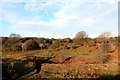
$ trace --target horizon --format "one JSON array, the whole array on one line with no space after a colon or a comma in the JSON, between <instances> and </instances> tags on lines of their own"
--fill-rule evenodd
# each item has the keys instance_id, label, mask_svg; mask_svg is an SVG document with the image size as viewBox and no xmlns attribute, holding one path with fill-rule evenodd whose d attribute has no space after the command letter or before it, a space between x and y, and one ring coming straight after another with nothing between
<instances>
[{"instance_id":1,"label":"horizon","mask_svg":"<svg viewBox=\"0 0 120 80\"><path fill-rule=\"evenodd\" d=\"M97 0L99 1L94 0L90 1L86 0L80 0L82 1L77 0L73 1L74 0L60 1L52 1L54 0L41 1L31 0L33 1L25 0L13 0L15 1L8 0L4 0L6 1L1 1L0 14L1 17L0 20L2 27L1 26L0 36L4 36L9 37L10 34L13 33L21 34L22 37L36 37L55 38L57 39L62 38L68 38L66 37L73 38L78 32L83 31L85 31L89 36L89 37L93 38L98 37L101 33L106 32L111 32L113 37L118 36L118 15L117 17L118 11L118 0L105 0L107 1L101 0Z\"/></svg>"},{"instance_id":2,"label":"horizon","mask_svg":"<svg viewBox=\"0 0 120 80\"><path fill-rule=\"evenodd\" d=\"M23 38L28 38L26 37L30 38L28 37L35 38L47 38L45 39L49 38L47 39L53 39L51 38L57 39L63 39L67 38L74 39L74 38L76 34L75 33L74 37L70 37L58 38L50 37L52 38L49 37L39 36L38 37L34 36L23 36L21 34L17 34L17 35L20 35L22 39ZM119 36L115 34L117 33L111 33L111 36L109 37L117 37ZM92 38L90 39L98 38L98 37L100 34L99 35L95 37L90 37L87 33L88 37L86 38ZM8 36L0 36L1 37L10 37L10 35ZM10 33L13 34L15 34L17 33ZM103 31L103 33L104 33L104 32Z\"/></svg>"}]
</instances>

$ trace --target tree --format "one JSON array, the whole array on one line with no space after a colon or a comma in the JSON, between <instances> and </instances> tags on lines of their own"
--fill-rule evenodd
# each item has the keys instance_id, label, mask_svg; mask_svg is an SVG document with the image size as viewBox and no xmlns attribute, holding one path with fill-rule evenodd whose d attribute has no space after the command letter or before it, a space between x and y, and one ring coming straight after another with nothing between
<instances>
[{"instance_id":1,"label":"tree","mask_svg":"<svg viewBox=\"0 0 120 80\"><path fill-rule=\"evenodd\" d=\"M84 45L83 44L86 40L86 39L88 36L86 32L84 31L80 31L82 32L78 32L73 40L74 44L80 45Z\"/></svg>"},{"instance_id":2,"label":"tree","mask_svg":"<svg viewBox=\"0 0 120 80\"><path fill-rule=\"evenodd\" d=\"M111 36L112 36L111 32L104 32L100 34L97 39L102 42L104 41L108 41Z\"/></svg>"},{"instance_id":3,"label":"tree","mask_svg":"<svg viewBox=\"0 0 120 80\"><path fill-rule=\"evenodd\" d=\"M80 31L82 32L78 32L75 37L77 39L83 39L88 37L88 36L85 31Z\"/></svg>"},{"instance_id":4,"label":"tree","mask_svg":"<svg viewBox=\"0 0 120 80\"><path fill-rule=\"evenodd\" d=\"M102 38L107 38L107 39L111 37L112 36L111 32L105 32L101 34L97 37Z\"/></svg>"},{"instance_id":5,"label":"tree","mask_svg":"<svg viewBox=\"0 0 120 80\"><path fill-rule=\"evenodd\" d=\"M13 33L9 35L11 36L9 37L16 37L21 38L21 36L22 35Z\"/></svg>"}]
</instances>

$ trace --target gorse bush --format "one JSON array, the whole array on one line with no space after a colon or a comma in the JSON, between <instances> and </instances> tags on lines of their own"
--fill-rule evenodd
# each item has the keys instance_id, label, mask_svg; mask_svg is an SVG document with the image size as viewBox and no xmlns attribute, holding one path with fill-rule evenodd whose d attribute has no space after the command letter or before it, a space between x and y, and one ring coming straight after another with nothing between
<instances>
[{"instance_id":1,"label":"gorse bush","mask_svg":"<svg viewBox=\"0 0 120 80\"><path fill-rule=\"evenodd\" d=\"M62 41L69 43L72 43L73 42L72 39L68 38L66 38Z\"/></svg>"},{"instance_id":2,"label":"gorse bush","mask_svg":"<svg viewBox=\"0 0 120 80\"><path fill-rule=\"evenodd\" d=\"M90 47L95 46L96 46L96 45L95 41L89 40L91 41L86 41L89 43L87 45Z\"/></svg>"},{"instance_id":3,"label":"gorse bush","mask_svg":"<svg viewBox=\"0 0 120 80\"><path fill-rule=\"evenodd\" d=\"M46 45L42 43L40 44L39 45L39 46L41 50L45 48L46 46Z\"/></svg>"},{"instance_id":4,"label":"gorse bush","mask_svg":"<svg viewBox=\"0 0 120 80\"><path fill-rule=\"evenodd\" d=\"M11 46L11 50L14 51L21 51L22 49L21 45L19 44L15 44Z\"/></svg>"},{"instance_id":5,"label":"gorse bush","mask_svg":"<svg viewBox=\"0 0 120 80\"><path fill-rule=\"evenodd\" d=\"M17 43L21 43L21 41L22 43L21 38L12 37L12 38L7 39L7 40L4 44L4 49L9 51L13 49L11 49L12 47L11 46L16 44Z\"/></svg>"},{"instance_id":6,"label":"gorse bush","mask_svg":"<svg viewBox=\"0 0 120 80\"><path fill-rule=\"evenodd\" d=\"M51 46L51 43L46 43L45 46L47 49Z\"/></svg>"},{"instance_id":7,"label":"gorse bush","mask_svg":"<svg viewBox=\"0 0 120 80\"><path fill-rule=\"evenodd\" d=\"M97 44L97 47L101 48L101 51L104 53L109 53L110 51L111 46L112 48L113 49L117 49L119 48L118 45L120 42L120 36L116 37L111 37L111 33L109 32L107 32L103 33L96 38L95 39L89 38L88 37L87 33L84 31L80 31L82 32L78 32L73 39L69 38L59 39L50 38L52 39L46 38L42 38L32 37L28 37L22 38L20 37L16 34L11 34L11 36L9 37L2 37L2 50L5 51L12 51L12 50L14 51L21 50L20 48L22 47L22 50L29 50L42 49L47 49L52 48L50 49L55 49L59 47L62 49L71 49L69 48L75 49L77 47L82 47L80 46L89 47L95 47ZM106 42L107 42L111 44L113 46L108 45L110 44L103 43ZM72 44L73 46L70 45ZM102 48L101 46L102 44Z\"/></svg>"},{"instance_id":8,"label":"gorse bush","mask_svg":"<svg viewBox=\"0 0 120 80\"><path fill-rule=\"evenodd\" d=\"M101 48L101 52L99 54L98 53L97 60L102 62L103 63L108 62L110 60L110 56L107 54L111 51L111 47L109 43L104 43Z\"/></svg>"},{"instance_id":9,"label":"gorse bush","mask_svg":"<svg viewBox=\"0 0 120 80\"><path fill-rule=\"evenodd\" d=\"M32 50L40 48L39 47L39 45L33 40L29 40L25 42L22 46L22 50Z\"/></svg>"},{"instance_id":10,"label":"gorse bush","mask_svg":"<svg viewBox=\"0 0 120 80\"><path fill-rule=\"evenodd\" d=\"M101 51L104 53L109 53L111 50L111 45L108 43L104 43L101 48Z\"/></svg>"},{"instance_id":11,"label":"gorse bush","mask_svg":"<svg viewBox=\"0 0 120 80\"><path fill-rule=\"evenodd\" d=\"M50 49L55 49L59 47L60 47L60 41L53 41L53 43L50 47Z\"/></svg>"},{"instance_id":12,"label":"gorse bush","mask_svg":"<svg viewBox=\"0 0 120 80\"><path fill-rule=\"evenodd\" d=\"M108 53L104 53L102 52L97 55L97 60L103 63L108 62L110 59L110 55L109 57Z\"/></svg>"},{"instance_id":13,"label":"gorse bush","mask_svg":"<svg viewBox=\"0 0 120 80\"><path fill-rule=\"evenodd\" d=\"M4 44L8 39L8 37L2 37L2 44Z\"/></svg>"},{"instance_id":14,"label":"gorse bush","mask_svg":"<svg viewBox=\"0 0 120 80\"><path fill-rule=\"evenodd\" d=\"M67 44L64 44L63 49L68 49L69 48Z\"/></svg>"},{"instance_id":15,"label":"gorse bush","mask_svg":"<svg viewBox=\"0 0 120 80\"><path fill-rule=\"evenodd\" d=\"M113 43L113 44L116 49L118 48L118 40L115 40L111 42Z\"/></svg>"},{"instance_id":16,"label":"gorse bush","mask_svg":"<svg viewBox=\"0 0 120 80\"><path fill-rule=\"evenodd\" d=\"M46 39L42 38L38 38L33 40L37 42L37 44L45 43L44 42L44 40Z\"/></svg>"}]
</instances>

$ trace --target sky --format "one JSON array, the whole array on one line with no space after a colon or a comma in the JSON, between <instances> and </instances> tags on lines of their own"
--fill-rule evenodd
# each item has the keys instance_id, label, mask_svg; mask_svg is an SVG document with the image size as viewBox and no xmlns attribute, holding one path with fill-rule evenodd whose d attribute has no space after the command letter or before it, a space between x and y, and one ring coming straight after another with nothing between
<instances>
[{"instance_id":1,"label":"sky","mask_svg":"<svg viewBox=\"0 0 120 80\"><path fill-rule=\"evenodd\" d=\"M76 34L81 31L85 31L91 38L97 37L99 35L104 32L111 32L113 37L118 35L118 0L38 0L4 0L0 0L0 23L2 27L0 27L0 36L5 36L10 37L8 36L12 33L20 34L23 37L36 37L55 38L65 38L67 37L74 38L75 34Z\"/></svg>"}]
</instances>

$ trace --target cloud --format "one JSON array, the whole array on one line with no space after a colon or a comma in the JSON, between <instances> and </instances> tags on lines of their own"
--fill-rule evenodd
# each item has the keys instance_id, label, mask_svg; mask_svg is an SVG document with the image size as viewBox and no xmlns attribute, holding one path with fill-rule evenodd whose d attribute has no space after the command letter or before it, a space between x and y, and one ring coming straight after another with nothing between
<instances>
[{"instance_id":1,"label":"cloud","mask_svg":"<svg viewBox=\"0 0 120 80\"><path fill-rule=\"evenodd\" d=\"M84 19L79 21L82 23L93 23L97 21L94 19Z\"/></svg>"},{"instance_id":2,"label":"cloud","mask_svg":"<svg viewBox=\"0 0 120 80\"><path fill-rule=\"evenodd\" d=\"M13 3L9 2L0 2L1 8L16 8L17 7L16 3L15 5L13 1Z\"/></svg>"},{"instance_id":3,"label":"cloud","mask_svg":"<svg viewBox=\"0 0 120 80\"><path fill-rule=\"evenodd\" d=\"M112 32L112 37L117 37L118 36L118 32Z\"/></svg>"},{"instance_id":4,"label":"cloud","mask_svg":"<svg viewBox=\"0 0 120 80\"><path fill-rule=\"evenodd\" d=\"M49 1L52 2L106 2L110 4L113 4L118 2L120 0L41 0L42 3L43 2ZM0 0L0 1L5 2L41 2L37 0Z\"/></svg>"},{"instance_id":5,"label":"cloud","mask_svg":"<svg viewBox=\"0 0 120 80\"><path fill-rule=\"evenodd\" d=\"M61 29L68 28L75 26L78 28L79 27L91 27L91 25L98 22L103 19L104 19L103 17L110 13L114 10L114 7L112 8L111 4L106 4L100 3L94 4L96 3L91 4L81 3L83 4L77 2L73 2L69 3L70 2L66 3L65 2L64 6L59 7L59 10L58 11L54 13L55 19L51 20L53 21L46 22L41 20L42 21L22 21L16 22L16 27L18 27L21 25L23 26L20 28L27 28L25 27L32 28L38 27L35 29L41 29L41 27L44 27L50 29L48 28L55 29L59 29L57 30ZM53 9L57 6L58 6L62 4L55 3L55 4L51 2L51 0L45 3L29 2L27 2L24 8L27 10L37 10L39 11L44 10L49 8ZM85 2L91 2L86 0L85 0ZM107 1L102 1L104 2L105 2ZM97 1L100 2L101 2L101 1Z\"/></svg>"},{"instance_id":6,"label":"cloud","mask_svg":"<svg viewBox=\"0 0 120 80\"><path fill-rule=\"evenodd\" d=\"M36 2L36 0L0 0L2 2Z\"/></svg>"},{"instance_id":7,"label":"cloud","mask_svg":"<svg viewBox=\"0 0 120 80\"><path fill-rule=\"evenodd\" d=\"M93 25L98 24L99 26L99 22L105 22L104 19L107 16L111 13L116 11L117 9L117 5L116 7L117 1L118 0L73 0L75 1L71 0L62 1L58 0L57 1L53 0L49 0L45 1L45 0L40 1L32 0L13 0L4 0L7 2L15 2L13 1L20 2L25 2L24 10L29 11L37 12L37 11L41 12L41 11L45 12L46 15L49 16L49 12L51 12L55 18L52 18L48 21L43 21L43 20L38 18L36 21L35 17L36 19L38 15L34 15L34 17L30 20L24 19L23 21L20 17L22 16L17 16L17 12L15 13L9 10L4 12L4 19L10 23L11 23L10 27L13 28L21 29L26 30L37 31L44 31L49 33L47 34L54 34L58 33L59 34L55 36L60 36L59 33L63 33L62 35L67 33L75 33L80 30L84 30L86 28L92 28L94 29ZM52 12L52 10L57 10L55 11ZM110 22L106 22L106 24L108 23ZM8 4L9 6L11 5L9 4ZM9 11L9 15L8 13ZM40 13L39 15L41 15ZM26 16L25 18L27 18ZM43 18L44 20L44 17Z\"/></svg>"},{"instance_id":8,"label":"cloud","mask_svg":"<svg viewBox=\"0 0 120 80\"><path fill-rule=\"evenodd\" d=\"M16 13L12 12L13 11L2 10L2 20L5 21L6 21L12 24L16 21L17 21L17 17Z\"/></svg>"},{"instance_id":9,"label":"cloud","mask_svg":"<svg viewBox=\"0 0 120 80\"><path fill-rule=\"evenodd\" d=\"M59 2L55 2L49 1L41 2L43 1L39 2L35 1L37 2L26 2L26 4L24 8L25 10L32 11L37 11L35 10L43 11L47 11L60 8L62 5L63 4L59 5L61 3Z\"/></svg>"},{"instance_id":10,"label":"cloud","mask_svg":"<svg viewBox=\"0 0 120 80\"><path fill-rule=\"evenodd\" d=\"M73 38L75 36L73 35L69 35L67 36L55 33L49 32L45 32L43 31L39 33L35 32L34 33L30 32L25 31L27 32L23 33L25 34L21 36L24 37L29 37L27 36L32 37L38 37L51 38L59 39L60 37L62 39L68 37Z\"/></svg>"}]
</instances>

